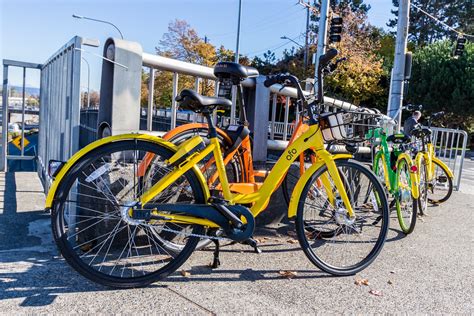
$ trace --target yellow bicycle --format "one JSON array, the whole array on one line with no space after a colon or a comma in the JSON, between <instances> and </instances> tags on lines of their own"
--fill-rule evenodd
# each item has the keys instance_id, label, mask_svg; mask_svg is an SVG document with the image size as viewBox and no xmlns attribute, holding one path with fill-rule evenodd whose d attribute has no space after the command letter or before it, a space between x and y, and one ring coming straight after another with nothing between
<instances>
[{"instance_id":1,"label":"yellow bicycle","mask_svg":"<svg viewBox=\"0 0 474 316\"><path fill-rule=\"evenodd\" d=\"M299 242L308 259L319 268L333 275L352 275L367 267L379 254L385 241L389 220L389 209L382 185L368 168L354 160L347 154L333 155L324 148L324 138L329 136L341 140L353 139L352 129L344 129L341 120L350 117L341 113L322 113L322 71L338 53L335 49L320 57L319 80L321 89L317 99L305 97L296 77L289 75L280 75L267 79L282 83L290 83L297 88L299 98L307 107L309 129L293 142L281 156L257 192L236 195L230 191L221 150L211 115L216 106L230 107L231 102L226 99L202 96L191 90L183 90L177 98L181 107L202 113L207 119L209 128L209 141L207 147L200 136L193 137L178 146L153 136L137 134L118 135L99 140L87 146L57 170L46 201L46 208L52 211L52 231L61 254L72 267L90 280L109 286L125 288L143 286L162 279L177 270L190 256L201 238L210 238L215 242L214 265L219 266L219 241L226 240L256 244L252 237L255 226L255 217L265 209L272 194L293 162L303 152L311 148L317 152L317 160L301 177L293 190L287 217L294 219ZM211 192L206 181L197 165L199 161L212 153L214 157L222 189ZM137 169L145 156L153 154L154 158L147 173L147 179L137 177ZM168 241L182 246L172 250L163 244ZM236 65L229 72L246 72Z\"/></svg>"},{"instance_id":2,"label":"yellow bicycle","mask_svg":"<svg viewBox=\"0 0 474 316\"><path fill-rule=\"evenodd\" d=\"M444 116L444 112L438 112L431 115L428 119L428 127L417 125L411 134L422 143L415 157L415 162L419 173L420 183L420 200L419 206L421 215L426 215L428 208L428 202L432 204L438 204L447 201L451 196L453 188L453 173L445 163L436 157L435 148L431 140L432 130L430 129L432 121Z\"/></svg>"}]
</instances>

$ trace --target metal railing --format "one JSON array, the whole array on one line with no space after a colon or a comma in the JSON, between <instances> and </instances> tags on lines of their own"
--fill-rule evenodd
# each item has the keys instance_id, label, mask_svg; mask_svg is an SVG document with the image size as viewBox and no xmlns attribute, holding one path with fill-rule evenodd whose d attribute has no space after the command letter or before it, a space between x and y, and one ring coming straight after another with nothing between
<instances>
[{"instance_id":1,"label":"metal railing","mask_svg":"<svg viewBox=\"0 0 474 316\"><path fill-rule=\"evenodd\" d=\"M40 121L38 147L38 159L40 167L38 173L43 183L45 191L47 191L50 183L50 179L47 171L47 165L50 160L58 160L65 161L75 153L79 148L79 139L80 111L81 105L80 101L81 53L82 38L76 36L61 48L50 58L43 65L41 71Z\"/></svg>"},{"instance_id":2,"label":"metal railing","mask_svg":"<svg viewBox=\"0 0 474 316\"><path fill-rule=\"evenodd\" d=\"M34 160L36 156L25 155L25 125L26 103L25 101L26 97L26 69L40 69L43 65L11 60L3 60L3 83L2 106L2 128L0 156L0 171L7 171L8 167L8 160ZM8 95L9 77L9 67L17 67L22 68L23 72L22 92L21 109L22 116L20 142L20 155L11 155L8 153L9 133L9 126L8 126L10 114L9 113L9 99Z\"/></svg>"},{"instance_id":3,"label":"metal railing","mask_svg":"<svg viewBox=\"0 0 474 316\"><path fill-rule=\"evenodd\" d=\"M464 161L468 138L468 133L462 130L433 127L430 129L433 131L432 140L435 147L436 156L448 165L449 168L453 171L454 177L453 186L455 190L459 190Z\"/></svg>"}]
</instances>

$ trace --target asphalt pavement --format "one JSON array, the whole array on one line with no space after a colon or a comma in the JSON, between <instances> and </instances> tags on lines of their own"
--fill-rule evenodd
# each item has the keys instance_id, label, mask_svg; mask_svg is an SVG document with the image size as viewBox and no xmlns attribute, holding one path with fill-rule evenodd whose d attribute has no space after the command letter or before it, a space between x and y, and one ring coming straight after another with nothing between
<instances>
[{"instance_id":1,"label":"asphalt pavement","mask_svg":"<svg viewBox=\"0 0 474 316\"><path fill-rule=\"evenodd\" d=\"M474 313L473 294L474 184L474 162L466 160L463 179L460 192L455 192L446 204L431 208L430 215L418 220L414 233L406 237L400 232L396 218L392 219L388 239L381 254L371 266L356 276L344 277L333 277L319 270L308 261L291 234L285 234L287 227L259 230L257 238L263 251L260 255L252 252L249 246L235 245L223 247L220 268L212 270L208 266L212 259L212 251L199 251L177 272L165 281L142 289L116 290L97 285L80 276L61 259L51 239L49 216L42 211L44 197L40 183L34 173L14 173L0 174L0 312L8 314L27 313L156 313L223 314L262 313L285 314L346 313ZM291 279L281 275L282 270L297 274Z\"/></svg>"}]
</instances>

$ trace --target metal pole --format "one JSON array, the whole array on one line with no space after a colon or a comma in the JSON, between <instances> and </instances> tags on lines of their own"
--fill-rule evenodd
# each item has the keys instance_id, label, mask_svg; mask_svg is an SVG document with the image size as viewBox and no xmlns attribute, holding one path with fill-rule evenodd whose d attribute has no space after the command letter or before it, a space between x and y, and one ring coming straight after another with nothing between
<instances>
[{"instance_id":1,"label":"metal pole","mask_svg":"<svg viewBox=\"0 0 474 316\"><path fill-rule=\"evenodd\" d=\"M2 121L2 142L0 168L1 171L7 171L7 161L6 157L7 153L8 137L8 132L7 134L8 128L8 66L4 65L3 70L3 83L2 104L3 108Z\"/></svg>"},{"instance_id":2,"label":"metal pole","mask_svg":"<svg viewBox=\"0 0 474 316\"><path fill-rule=\"evenodd\" d=\"M306 80L306 74L308 63L309 45L309 22L310 18L309 7L307 8L306 25L305 43L304 58L304 69L303 71L304 77Z\"/></svg>"},{"instance_id":3,"label":"metal pole","mask_svg":"<svg viewBox=\"0 0 474 316\"><path fill-rule=\"evenodd\" d=\"M325 53L326 47L327 30L329 10L329 0L322 0L321 4L318 36L317 53L315 63L315 83L314 88L318 87L317 79L318 75L319 57Z\"/></svg>"},{"instance_id":4,"label":"metal pole","mask_svg":"<svg viewBox=\"0 0 474 316\"><path fill-rule=\"evenodd\" d=\"M154 99L154 84L155 70L154 68L150 68L149 78L149 82L148 89L149 87L148 107L147 128L148 131L152 131L152 126Z\"/></svg>"},{"instance_id":5,"label":"metal pole","mask_svg":"<svg viewBox=\"0 0 474 316\"><path fill-rule=\"evenodd\" d=\"M235 58L235 63L239 63L239 52L240 36L241 20L242 4L242 0L239 0L238 18L237 33L236 47Z\"/></svg>"},{"instance_id":6,"label":"metal pole","mask_svg":"<svg viewBox=\"0 0 474 316\"><path fill-rule=\"evenodd\" d=\"M283 141L285 141L287 140L288 128L289 110L290 102L290 97L286 97L285 111L284 116L284 124L283 137Z\"/></svg>"},{"instance_id":7,"label":"metal pole","mask_svg":"<svg viewBox=\"0 0 474 316\"><path fill-rule=\"evenodd\" d=\"M407 44L409 21L409 16L410 0L400 0L398 19L395 49L394 63L391 80L391 93L389 97L389 106L387 112L388 115L397 121L397 132L399 132L401 127L401 117L402 113L401 108L403 101L403 95L405 71L405 59Z\"/></svg>"},{"instance_id":8,"label":"metal pole","mask_svg":"<svg viewBox=\"0 0 474 316\"><path fill-rule=\"evenodd\" d=\"M272 116L271 133L271 139L274 140L275 136L275 126L276 116L277 98L277 94L275 93L273 94L272 107L272 113L271 111Z\"/></svg>"},{"instance_id":9,"label":"metal pole","mask_svg":"<svg viewBox=\"0 0 474 316\"><path fill-rule=\"evenodd\" d=\"M174 129L176 126L177 106L177 102L175 99L177 95L178 91L178 81L179 77L177 72L173 73L173 89L171 112L171 129Z\"/></svg>"},{"instance_id":10,"label":"metal pole","mask_svg":"<svg viewBox=\"0 0 474 316\"><path fill-rule=\"evenodd\" d=\"M90 66L87 60L83 57L82 56L82 60L84 60L87 66L88 71L87 80L87 108L90 107Z\"/></svg>"},{"instance_id":11,"label":"metal pole","mask_svg":"<svg viewBox=\"0 0 474 316\"><path fill-rule=\"evenodd\" d=\"M25 120L25 93L26 87L25 89L26 83L26 69L27 68L23 67L23 78L22 97L22 121L21 140L21 156L24 156L24 138Z\"/></svg>"}]
</instances>

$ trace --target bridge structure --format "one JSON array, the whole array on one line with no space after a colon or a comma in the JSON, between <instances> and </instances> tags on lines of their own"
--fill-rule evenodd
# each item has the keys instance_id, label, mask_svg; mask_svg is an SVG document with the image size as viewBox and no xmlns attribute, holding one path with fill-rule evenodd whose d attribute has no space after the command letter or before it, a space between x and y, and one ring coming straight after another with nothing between
<instances>
[{"instance_id":1,"label":"bridge structure","mask_svg":"<svg viewBox=\"0 0 474 316\"><path fill-rule=\"evenodd\" d=\"M8 153L8 119L3 119L2 144L0 163L0 170L7 170L8 165L7 161L22 160L36 160L38 168L38 173L46 192L51 181L47 172L48 161L53 160L65 161L81 148L89 143L105 136L131 132L150 133L160 135L178 125L188 122L202 122L203 118L194 113L179 111L174 97L179 93L178 88L181 78L190 76L194 78L194 88L197 92L205 82L213 86L215 95L219 94L219 84L211 68L144 52L140 44L116 38L110 38L104 43L100 93L100 107L82 107L80 89L82 56L91 41L77 36L64 45L43 64L37 64L8 60L3 61L4 80L3 85L3 105L8 103L8 67L22 67L25 75L27 69L32 68L41 72L39 120L39 132L36 150L34 156L24 155L24 124L22 124L22 141L19 154ZM290 116L294 116L296 121L300 119L299 113L290 114L290 106L284 106L283 122L277 121L278 98L285 98L286 104L293 103L297 90L276 84L268 88L263 85L265 75L243 81L244 93L248 107L248 117L254 145L253 157L256 162L263 162L267 160L268 150L283 150L286 146L295 122L290 121ZM436 129L435 139L439 142L439 152L444 154L444 158L455 172L456 178L456 188L459 188L463 161L468 135L462 131ZM172 73L172 102L165 110L154 103L154 80L149 80L148 104L144 107L140 104L141 96L141 81L143 69L147 69L151 78L155 78L157 71ZM325 102L328 110L336 111L340 109L351 110L358 109L354 104L326 97ZM39 113L26 109L24 99L21 110L3 106L3 118L9 118L12 113L22 114L23 120L26 114ZM235 123L238 108L235 99L229 117L220 117L218 124L224 126ZM360 147L359 152L371 153L371 149Z\"/></svg>"}]
</instances>

